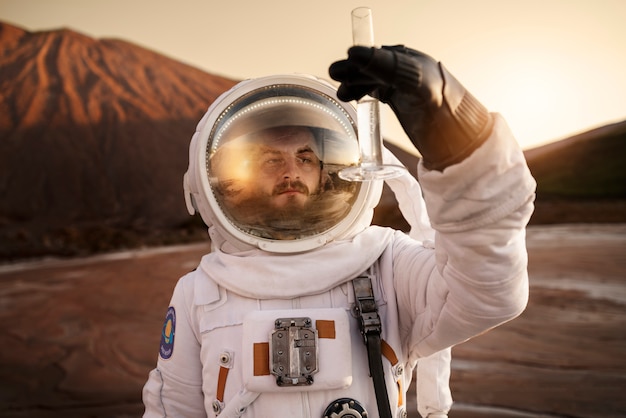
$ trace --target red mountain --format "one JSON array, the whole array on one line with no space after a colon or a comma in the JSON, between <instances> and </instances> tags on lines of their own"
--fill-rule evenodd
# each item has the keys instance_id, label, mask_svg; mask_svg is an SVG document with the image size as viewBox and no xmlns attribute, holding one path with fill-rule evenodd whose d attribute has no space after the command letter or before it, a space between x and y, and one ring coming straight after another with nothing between
<instances>
[{"instance_id":1,"label":"red mountain","mask_svg":"<svg viewBox=\"0 0 626 418\"><path fill-rule=\"evenodd\" d=\"M112 240L125 240L120 234L151 235L161 229L174 228L189 220L182 195L182 176L187 167L188 145L196 124L214 99L237 81L210 74L124 41L108 39L95 39L67 29L32 33L0 21L0 220L0 257L15 255L15 250L31 253L76 253L87 233L96 248L106 249Z\"/></svg>"}]
</instances>

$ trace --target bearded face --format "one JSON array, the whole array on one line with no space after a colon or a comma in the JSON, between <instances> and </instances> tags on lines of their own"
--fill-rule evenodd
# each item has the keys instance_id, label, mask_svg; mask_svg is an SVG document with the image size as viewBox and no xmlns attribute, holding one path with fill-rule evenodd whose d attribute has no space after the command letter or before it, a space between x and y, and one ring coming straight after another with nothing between
<instances>
[{"instance_id":1,"label":"bearded face","mask_svg":"<svg viewBox=\"0 0 626 418\"><path fill-rule=\"evenodd\" d=\"M235 220L246 224L291 230L302 228L303 215L313 203L321 188L322 164L316 152L315 138L309 129L298 127L279 127L265 130L247 137L242 141L237 140L225 145L211 160L212 171L219 177L219 191L222 196L225 208Z\"/></svg>"},{"instance_id":2,"label":"bearded face","mask_svg":"<svg viewBox=\"0 0 626 418\"><path fill-rule=\"evenodd\" d=\"M358 186L352 183L344 183L341 190L334 187L333 180L323 167L313 133L306 127L282 127L268 129L247 137L243 140L236 139L223 145L211 159L211 172L217 180L214 187L224 212L241 229L258 236L275 239L295 239L319 233L337 224L349 211Z\"/></svg>"}]
</instances>

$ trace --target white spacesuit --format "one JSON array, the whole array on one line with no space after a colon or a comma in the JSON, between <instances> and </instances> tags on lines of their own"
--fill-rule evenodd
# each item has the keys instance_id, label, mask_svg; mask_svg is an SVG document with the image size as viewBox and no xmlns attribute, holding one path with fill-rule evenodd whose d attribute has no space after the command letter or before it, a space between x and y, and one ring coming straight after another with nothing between
<instances>
[{"instance_id":1,"label":"white spacesuit","mask_svg":"<svg viewBox=\"0 0 626 418\"><path fill-rule=\"evenodd\" d=\"M388 181L412 230L411 235L370 224L383 185L378 181L355 183L340 179L340 169L359 163L354 108L338 99L334 87L313 77L294 75L268 77L242 82L216 100L200 122L191 142L189 168L183 181L189 212L199 212L208 226L213 250L203 257L197 269L180 279L174 291L163 328L158 361L144 388L145 417L399 417L406 416L406 395L418 360L451 347L519 315L525 307L528 295L525 226L532 212L535 186L521 151L501 116L494 114L471 120L464 119L465 93L443 68L428 74L432 59L402 49L375 49L366 70L353 71L361 58L350 55L348 76L341 67L330 74L342 83L338 96L347 101L371 93L390 104L423 157L418 169L421 186L409 175ZM349 81L374 74L387 87L403 87L383 80L390 73L388 53L427 64L415 67L426 77L445 79L434 107L421 113L428 118L406 118L406 114L432 105L407 101L403 94L376 85L355 93ZM440 400L427 398L437 390L424 390L420 405L422 415L445 416ZM431 145L442 136L423 129L423 121L440 126L444 136L452 137L442 152ZM427 363L417 376L439 372ZM466 125L461 134L446 124Z\"/></svg>"}]
</instances>

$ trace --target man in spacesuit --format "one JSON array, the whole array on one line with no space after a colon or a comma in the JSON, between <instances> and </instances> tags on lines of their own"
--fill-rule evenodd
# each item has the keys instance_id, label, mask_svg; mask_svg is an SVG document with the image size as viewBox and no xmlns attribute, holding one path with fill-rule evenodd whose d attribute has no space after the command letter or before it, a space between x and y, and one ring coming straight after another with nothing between
<instances>
[{"instance_id":1,"label":"man in spacesuit","mask_svg":"<svg viewBox=\"0 0 626 418\"><path fill-rule=\"evenodd\" d=\"M157 364L144 388L145 416L296 417L406 417L406 392L417 364L435 353L449 353L449 348L519 315L527 305L528 289L525 228L533 209L535 184L520 149L501 116L489 113L442 65L428 56L402 46L376 48L352 47L347 58L330 65L330 76L341 83L338 89L313 77L290 75L244 81L218 98L201 120L191 142L189 167L183 182L189 213L199 212L209 228L213 251L203 257L197 269L179 280L166 315ZM340 170L358 163L354 108L347 102L369 94L390 105L405 131L422 155L418 170L421 187L407 176L389 182L412 229L411 234L369 225L383 185L378 181L354 183L340 179ZM445 411L432 411L431 416L445 416ZM425 417L429 409L419 408Z\"/></svg>"}]
</instances>

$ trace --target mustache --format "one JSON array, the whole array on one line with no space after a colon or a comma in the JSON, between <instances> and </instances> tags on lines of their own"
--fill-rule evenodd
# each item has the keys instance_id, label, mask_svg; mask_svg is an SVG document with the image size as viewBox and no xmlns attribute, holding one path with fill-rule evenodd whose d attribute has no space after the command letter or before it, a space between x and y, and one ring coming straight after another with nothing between
<instances>
[{"instance_id":1,"label":"mustache","mask_svg":"<svg viewBox=\"0 0 626 418\"><path fill-rule=\"evenodd\" d=\"M273 191L273 195L277 195L283 193L287 191L294 191L305 194L305 195L309 195L309 188L302 182L298 180L291 181L287 180L275 186Z\"/></svg>"}]
</instances>

